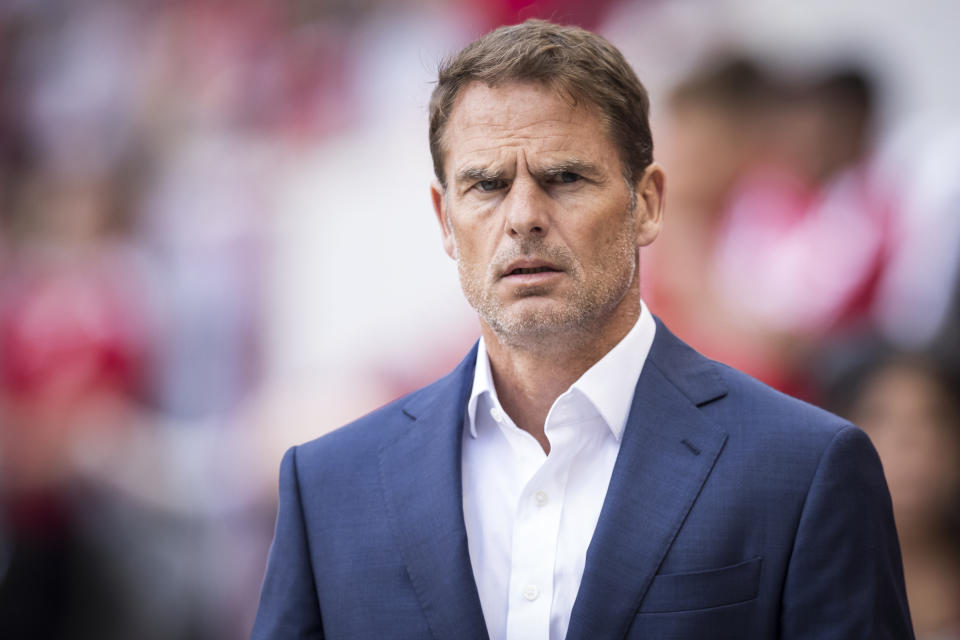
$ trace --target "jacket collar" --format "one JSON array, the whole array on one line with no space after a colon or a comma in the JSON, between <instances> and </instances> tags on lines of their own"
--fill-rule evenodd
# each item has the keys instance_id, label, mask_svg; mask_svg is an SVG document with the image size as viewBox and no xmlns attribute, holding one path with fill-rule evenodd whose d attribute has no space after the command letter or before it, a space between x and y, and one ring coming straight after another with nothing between
<instances>
[{"instance_id":1,"label":"jacket collar","mask_svg":"<svg viewBox=\"0 0 960 640\"><path fill-rule=\"evenodd\" d=\"M385 495L389 520L411 582L434 636L438 639L452 638L479 639L488 637L470 562L462 508L461 485L461 441L465 406L475 365L476 351L475 347L452 373L426 388L412 394L403 406L403 411L411 421L407 429L381 446L379 458L381 484Z\"/></svg>"},{"instance_id":2,"label":"jacket collar","mask_svg":"<svg viewBox=\"0 0 960 640\"><path fill-rule=\"evenodd\" d=\"M655 339L648 361L639 378L628 423L594 535L588 549L584 574L571 616L567 638L623 638L653 578L724 447L727 435L697 408L726 395L726 389L713 364L674 337L658 319Z\"/></svg>"}]
</instances>

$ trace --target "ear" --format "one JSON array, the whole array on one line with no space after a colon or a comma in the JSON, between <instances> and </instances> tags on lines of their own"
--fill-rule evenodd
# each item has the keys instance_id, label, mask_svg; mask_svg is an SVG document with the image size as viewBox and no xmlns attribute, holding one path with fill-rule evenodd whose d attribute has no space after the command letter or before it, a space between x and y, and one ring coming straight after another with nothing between
<instances>
[{"instance_id":1,"label":"ear","mask_svg":"<svg viewBox=\"0 0 960 640\"><path fill-rule=\"evenodd\" d=\"M456 245L446 208L446 201L443 188L436 179L431 184L430 188L433 207L438 221L441 227L442 239L445 252L453 259L457 260L457 254Z\"/></svg>"},{"instance_id":2,"label":"ear","mask_svg":"<svg viewBox=\"0 0 960 640\"><path fill-rule=\"evenodd\" d=\"M657 163L651 163L635 184L637 196L637 246L642 247L651 244L658 236L662 227L663 219L663 211L665 200L666 176L662 168Z\"/></svg>"}]
</instances>

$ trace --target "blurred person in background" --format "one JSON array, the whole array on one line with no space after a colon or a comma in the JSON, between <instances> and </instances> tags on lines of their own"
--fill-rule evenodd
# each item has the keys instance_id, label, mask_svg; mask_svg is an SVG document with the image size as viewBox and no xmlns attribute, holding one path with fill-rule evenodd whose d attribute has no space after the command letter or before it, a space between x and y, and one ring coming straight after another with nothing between
<instances>
[{"instance_id":1,"label":"blurred person in background","mask_svg":"<svg viewBox=\"0 0 960 640\"><path fill-rule=\"evenodd\" d=\"M719 358L790 394L812 398L806 358L812 345L846 326L868 322L892 242L891 192L886 186L880 187L870 171L869 158L877 96L871 80L859 68L835 66L809 73L812 77L783 76L775 80L771 72L750 61L736 58L701 70L676 87L670 104L665 148L668 166L675 165L681 193L671 203L674 226L665 230L665 245L654 250L650 258L651 294L665 301L664 318L690 329L691 343L713 357ZM688 240L694 243L685 250L673 250Z\"/></svg>"},{"instance_id":2,"label":"blurred person in background","mask_svg":"<svg viewBox=\"0 0 960 640\"><path fill-rule=\"evenodd\" d=\"M863 428L874 443L880 456L891 494L904 565L907 593L917 640L960 640L960 389L955 372L930 355L897 351L878 345L871 345L852 356L844 369L836 373L826 395L827 405Z\"/></svg>"},{"instance_id":3,"label":"blurred person in background","mask_svg":"<svg viewBox=\"0 0 960 640\"><path fill-rule=\"evenodd\" d=\"M7 534L7 562L0 576L0 635L6 637L77 638L120 638L128 609L102 548L91 539L85 522L96 496L76 463L77 450L93 439L118 437L136 421L138 397L142 392L147 335L139 284L118 240L127 206L118 185L110 176L69 176L38 170L16 186L15 204L4 221L11 241L10 256L0 284L0 488L3 526Z\"/></svg>"},{"instance_id":4,"label":"blurred person in background","mask_svg":"<svg viewBox=\"0 0 960 640\"><path fill-rule=\"evenodd\" d=\"M793 81L782 91L764 148L732 194L717 251L718 285L744 305L745 314L755 317L759 322L810 341L867 320L891 245L894 194L889 186L877 184L869 166L878 97L875 84L862 68L835 66L817 72L812 80Z\"/></svg>"},{"instance_id":5,"label":"blurred person in background","mask_svg":"<svg viewBox=\"0 0 960 640\"><path fill-rule=\"evenodd\" d=\"M729 362L776 387L784 383L772 361L779 359L779 339L757 335L756 327L745 319L741 310L716 285L717 247L727 219L726 211L732 192L748 170L755 166L773 126L775 87L762 68L750 58L740 55L724 55L693 73L676 85L668 98L660 145L664 166L670 173L669 213L661 238L644 253L644 294L663 320L699 350L725 362Z\"/></svg>"},{"instance_id":6,"label":"blurred person in background","mask_svg":"<svg viewBox=\"0 0 960 640\"><path fill-rule=\"evenodd\" d=\"M103 493L78 460L94 441L123 439L140 415L149 345L142 280L131 256L128 235L139 166L125 157L125 128L109 90L122 83L123 73L105 74L117 82L100 82L104 62L86 54L111 48L114 33L97 28L109 23L110 13L97 13L100 3L85 5L84 20L52 20L48 7L32 5L0 15L0 38L4 51L0 85L3 175L0 179L2 226L8 249L0 278L0 569L0 636L14 638L123 638L138 634L131 623L132 599L115 566L124 545L107 545L99 527Z\"/></svg>"}]
</instances>

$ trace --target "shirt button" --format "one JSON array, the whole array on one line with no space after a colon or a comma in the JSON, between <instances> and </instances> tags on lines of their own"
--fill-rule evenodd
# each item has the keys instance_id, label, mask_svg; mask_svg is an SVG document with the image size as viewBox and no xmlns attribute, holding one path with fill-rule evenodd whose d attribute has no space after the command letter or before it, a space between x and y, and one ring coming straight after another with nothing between
<instances>
[{"instance_id":1,"label":"shirt button","mask_svg":"<svg viewBox=\"0 0 960 640\"><path fill-rule=\"evenodd\" d=\"M542 507L548 503L549 497L547 493L541 490L534 493L534 498L537 505Z\"/></svg>"},{"instance_id":2,"label":"shirt button","mask_svg":"<svg viewBox=\"0 0 960 640\"><path fill-rule=\"evenodd\" d=\"M525 599L529 601L533 601L537 599L540 593L539 588L535 585L530 584L524 587L522 594Z\"/></svg>"},{"instance_id":3,"label":"shirt button","mask_svg":"<svg viewBox=\"0 0 960 640\"><path fill-rule=\"evenodd\" d=\"M502 411L497 407L492 407L490 410L490 415L496 422L501 423L504 419L504 415Z\"/></svg>"}]
</instances>

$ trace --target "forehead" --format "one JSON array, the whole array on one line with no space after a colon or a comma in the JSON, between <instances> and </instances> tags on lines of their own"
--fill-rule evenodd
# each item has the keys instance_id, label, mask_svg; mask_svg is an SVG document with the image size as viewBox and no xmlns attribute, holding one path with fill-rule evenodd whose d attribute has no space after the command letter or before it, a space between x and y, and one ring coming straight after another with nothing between
<instances>
[{"instance_id":1,"label":"forehead","mask_svg":"<svg viewBox=\"0 0 960 640\"><path fill-rule=\"evenodd\" d=\"M443 139L446 155L446 173L453 176L464 165L479 161L507 162L521 150L528 161L546 160L555 155L573 154L596 163L602 161L619 167L619 156L597 107L583 100L575 101L552 88L534 83L510 83L494 86L474 81L460 91L447 124Z\"/></svg>"}]
</instances>

